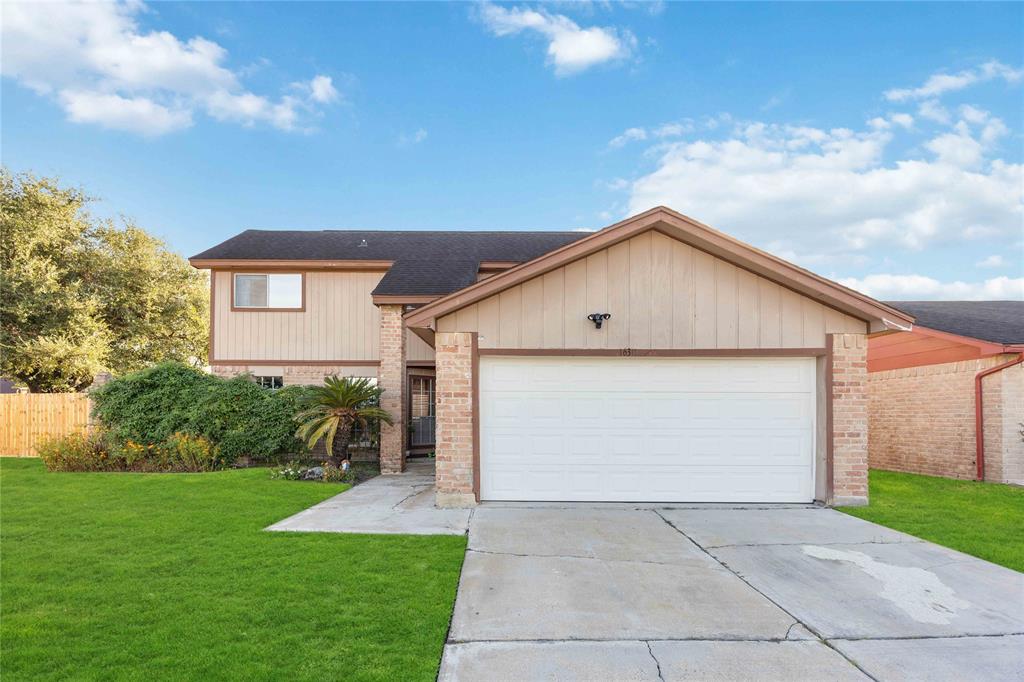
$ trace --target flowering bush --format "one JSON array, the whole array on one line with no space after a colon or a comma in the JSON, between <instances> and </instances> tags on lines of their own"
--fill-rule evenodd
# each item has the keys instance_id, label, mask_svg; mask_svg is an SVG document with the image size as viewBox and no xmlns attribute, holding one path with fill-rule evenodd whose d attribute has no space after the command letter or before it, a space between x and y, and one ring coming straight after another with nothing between
<instances>
[{"instance_id":1,"label":"flowering bush","mask_svg":"<svg viewBox=\"0 0 1024 682\"><path fill-rule=\"evenodd\" d=\"M219 448L212 444L210 440L204 437L182 433L174 433L164 445L162 449L173 470L197 472L217 470L223 468L225 464L224 460L220 455Z\"/></svg>"},{"instance_id":2,"label":"flowering bush","mask_svg":"<svg viewBox=\"0 0 1024 682\"><path fill-rule=\"evenodd\" d=\"M341 466L335 466L331 463L325 462L322 467L323 471L322 478L323 482L338 482L353 483L349 467L347 462L343 462Z\"/></svg>"},{"instance_id":3,"label":"flowering bush","mask_svg":"<svg viewBox=\"0 0 1024 682\"><path fill-rule=\"evenodd\" d=\"M76 433L61 437L47 439L36 450L48 469L52 471L105 471L110 465L109 451L102 435L97 433L87 434Z\"/></svg>"},{"instance_id":4,"label":"flowering bush","mask_svg":"<svg viewBox=\"0 0 1024 682\"><path fill-rule=\"evenodd\" d=\"M302 480L311 468L300 464L296 462L291 462L282 467L271 470L271 478L275 479L294 480Z\"/></svg>"},{"instance_id":5,"label":"flowering bush","mask_svg":"<svg viewBox=\"0 0 1024 682\"><path fill-rule=\"evenodd\" d=\"M291 462L284 466L273 469L271 473L271 478L289 480L304 480L341 483L340 482L355 484L356 480L353 472L349 467L347 462L343 462L341 466L337 466L329 462L325 462L318 466L309 467L298 462Z\"/></svg>"},{"instance_id":6,"label":"flowering bush","mask_svg":"<svg viewBox=\"0 0 1024 682\"><path fill-rule=\"evenodd\" d=\"M48 439L38 449L40 456L50 471L122 471L145 472L189 472L210 471L224 468L226 462L219 454L218 448L204 437L181 433L175 433L162 444L147 444L129 440L120 444L107 433L97 431L89 434L76 434Z\"/></svg>"}]
</instances>

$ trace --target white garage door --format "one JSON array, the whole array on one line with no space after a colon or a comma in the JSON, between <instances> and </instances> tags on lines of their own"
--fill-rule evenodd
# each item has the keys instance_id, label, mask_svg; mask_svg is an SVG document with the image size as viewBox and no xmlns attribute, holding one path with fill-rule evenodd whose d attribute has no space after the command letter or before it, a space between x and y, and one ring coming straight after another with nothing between
<instances>
[{"instance_id":1,"label":"white garage door","mask_svg":"<svg viewBox=\"0 0 1024 682\"><path fill-rule=\"evenodd\" d=\"M813 500L815 408L815 361L809 358L635 358L483 356L480 361L481 498L489 500L705 502L808 502Z\"/></svg>"}]
</instances>

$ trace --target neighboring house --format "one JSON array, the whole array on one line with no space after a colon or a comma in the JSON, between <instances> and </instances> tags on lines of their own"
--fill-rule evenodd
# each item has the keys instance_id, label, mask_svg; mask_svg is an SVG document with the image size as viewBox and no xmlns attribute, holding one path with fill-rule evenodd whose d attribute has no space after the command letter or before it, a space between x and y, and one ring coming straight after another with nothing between
<instances>
[{"instance_id":1,"label":"neighboring house","mask_svg":"<svg viewBox=\"0 0 1024 682\"><path fill-rule=\"evenodd\" d=\"M437 505L466 506L484 500L803 502L864 503L867 498L867 334L911 326L912 316L767 254L668 209L656 208L594 233L518 232L345 232L248 231L190 259L195 267L211 269L211 366L222 376L248 371L270 385L318 381L327 374L375 376L385 391L381 403L396 416L396 427L382 427L380 459L383 472L401 471L406 454L424 441L436 451Z\"/></svg>"},{"instance_id":2,"label":"neighboring house","mask_svg":"<svg viewBox=\"0 0 1024 682\"><path fill-rule=\"evenodd\" d=\"M1024 484L1024 349L1024 302L1018 301L896 301L887 303L917 318L912 330L883 333L869 340L869 458L871 467L941 476Z\"/></svg>"}]
</instances>

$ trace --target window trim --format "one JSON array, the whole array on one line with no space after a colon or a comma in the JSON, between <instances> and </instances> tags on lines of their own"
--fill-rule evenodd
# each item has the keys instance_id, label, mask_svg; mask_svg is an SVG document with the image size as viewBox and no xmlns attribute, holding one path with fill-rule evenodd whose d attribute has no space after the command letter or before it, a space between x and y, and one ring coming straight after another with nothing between
<instances>
[{"instance_id":1,"label":"window trim","mask_svg":"<svg viewBox=\"0 0 1024 682\"><path fill-rule=\"evenodd\" d=\"M230 308L231 312L306 312L306 273L301 271L278 271L230 271ZM235 305L235 282L238 275L300 275L301 306L297 307L287 307L283 308L243 306L239 307Z\"/></svg>"}]
</instances>

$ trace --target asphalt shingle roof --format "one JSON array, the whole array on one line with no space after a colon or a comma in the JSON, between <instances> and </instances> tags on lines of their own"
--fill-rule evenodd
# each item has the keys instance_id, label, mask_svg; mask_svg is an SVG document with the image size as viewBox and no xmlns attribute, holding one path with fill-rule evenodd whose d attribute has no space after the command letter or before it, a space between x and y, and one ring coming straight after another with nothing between
<instances>
[{"instance_id":1,"label":"asphalt shingle roof","mask_svg":"<svg viewBox=\"0 0 1024 682\"><path fill-rule=\"evenodd\" d=\"M886 304L917 317L915 324L937 330L1001 344L1024 344L1024 301L885 301Z\"/></svg>"},{"instance_id":2,"label":"asphalt shingle roof","mask_svg":"<svg viewBox=\"0 0 1024 682\"><path fill-rule=\"evenodd\" d=\"M334 230L314 231L248 230L192 257L201 260L385 260L395 262L372 293L386 295L448 294L475 282L480 261L525 262L584 237L588 233L574 232L450 231L350 231Z\"/></svg>"}]
</instances>

